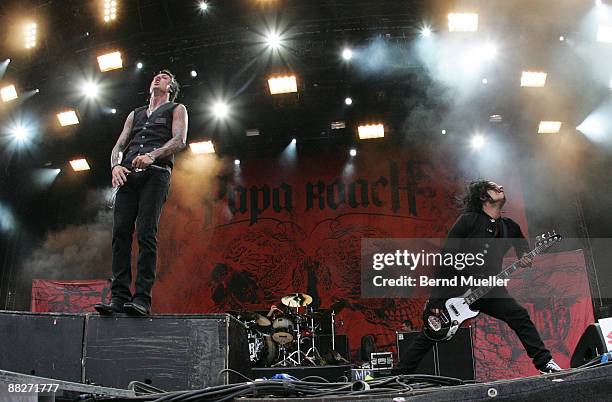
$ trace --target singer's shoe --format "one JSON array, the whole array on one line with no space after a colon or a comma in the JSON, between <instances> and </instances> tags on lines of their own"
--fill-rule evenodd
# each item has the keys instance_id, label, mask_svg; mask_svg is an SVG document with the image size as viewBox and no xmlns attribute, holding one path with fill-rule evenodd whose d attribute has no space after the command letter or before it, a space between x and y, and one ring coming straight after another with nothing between
<instances>
[{"instance_id":1,"label":"singer's shoe","mask_svg":"<svg viewBox=\"0 0 612 402\"><path fill-rule=\"evenodd\" d=\"M139 303L135 302L128 302L123 305L125 311L128 315L135 316L148 316L150 313L150 308L147 307Z\"/></svg>"},{"instance_id":2,"label":"singer's shoe","mask_svg":"<svg viewBox=\"0 0 612 402\"><path fill-rule=\"evenodd\" d=\"M109 302L111 303L98 303L94 305L95 310L101 315L109 316L115 314L120 314L125 313L124 304L120 302L114 301Z\"/></svg>"}]
</instances>

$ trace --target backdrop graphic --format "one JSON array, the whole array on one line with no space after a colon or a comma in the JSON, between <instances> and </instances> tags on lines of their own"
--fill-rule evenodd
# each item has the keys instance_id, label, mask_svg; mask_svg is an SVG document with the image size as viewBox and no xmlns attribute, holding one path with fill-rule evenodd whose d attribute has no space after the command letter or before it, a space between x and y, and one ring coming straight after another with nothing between
<instances>
[{"instance_id":1,"label":"backdrop graphic","mask_svg":"<svg viewBox=\"0 0 612 402\"><path fill-rule=\"evenodd\" d=\"M394 348L396 332L406 317L419 324L423 300L393 299L361 299L360 294L360 252L362 237L444 237L458 215L454 198L463 191L465 183L479 175L476 165L456 158L452 150L422 146L409 152L372 146L355 158L328 152L298 156L286 152L278 158L245 161L238 168L224 161L213 161L214 156L185 157L178 162L173 174L171 192L160 221L158 277L154 290L153 309L155 313L205 313L232 310L267 310L271 304L279 304L282 296L295 292L313 295L315 307L326 308L339 301L346 304L338 316L340 326L337 332L349 334L351 354L356 358L362 335L374 334L380 351ZM506 213L526 229L520 182L515 167L505 167L486 176L504 185L510 200L505 208ZM482 366L478 372L488 376L513 377L527 372L527 368L515 372L506 360L502 366L508 369L503 374ZM476 334L478 341L486 327L484 320ZM592 320L592 316L580 318L580 323ZM572 325L571 332L584 329ZM571 312L578 314L577 306Z\"/></svg>"}]
</instances>

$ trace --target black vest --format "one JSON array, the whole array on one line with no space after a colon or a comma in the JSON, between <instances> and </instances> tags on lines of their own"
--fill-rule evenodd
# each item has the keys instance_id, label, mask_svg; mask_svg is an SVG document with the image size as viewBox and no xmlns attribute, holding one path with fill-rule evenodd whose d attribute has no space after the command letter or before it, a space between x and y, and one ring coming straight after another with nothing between
<instances>
[{"instance_id":1,"label":"black vest","mask_svg":"<svg viewBox=\"0 0 612 402\"><path fill-rule=\"evenodd\" d=\"M160 106L149 116L147 116L147 105L134 110L134 115L132 128L130 136L130 141L124 153L124 156L121 164L131 169L133 160L136 156L145 154L161 147L172 138L172 132L173 112L178 103L169 102ZM173 168L174 154L164 158L156 159L154 165Z\"/></svg>"}]
</instances>

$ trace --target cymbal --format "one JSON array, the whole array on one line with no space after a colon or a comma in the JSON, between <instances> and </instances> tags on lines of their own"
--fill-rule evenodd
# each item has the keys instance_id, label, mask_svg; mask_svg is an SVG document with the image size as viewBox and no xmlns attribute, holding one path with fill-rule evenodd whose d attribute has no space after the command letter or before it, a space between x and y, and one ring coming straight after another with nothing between
<instances>
[{"instance_id":1,"label":"cymbal","mask_svg":"<svg viewBox=\"0 0 612 402\"><path fill-rule=\"evenodd\" d=\"M269 326L272 324L270 320L266 317L258 313L254 312L244 311L242 311L237 314L241 317L249 321L255 321L256 324L264 327Z\"/></svg>"},{"instance_id":2,"label":"cymbal","mask_svg":"<svg viewBox=\"0 0 612 402\"><path fill-rule=\"evenodd\" d=\"M312 297L309 295L301 293L297 293L282 297L281 302L285 305L289 307L303 307L308 305L312 303Z\"/></svg>"}]
</instances>

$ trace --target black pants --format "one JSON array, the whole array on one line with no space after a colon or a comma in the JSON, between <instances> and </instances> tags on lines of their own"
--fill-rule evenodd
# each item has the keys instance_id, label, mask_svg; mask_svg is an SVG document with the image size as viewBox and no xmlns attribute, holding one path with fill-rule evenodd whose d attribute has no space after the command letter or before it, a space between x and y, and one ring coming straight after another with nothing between
<instances>
[{"instance_id":1,"label":"black pants","mask_svg":"<svg viewBox=\"0 0 612 402\"><path fill-rule=\"evenodd\" d=\"M114 210L114 220L112 244L113 257L112 262L112 268L113 278L111 286L111 300L120 303L134 301L148 308L151 304L151 293L155 278L157 258L157 231L162 208L168 194L170 179L170 171L149 169L141 172L131 172L126 183L117 191ZM132 280L131 261L132 239L135 225L137 232L139 254L137 264L137 274L135 286L135 293L132 297L130 287Z\"/></svg>"},{"instance_id":2,"label":"black pants","mask_svg":"<svg viewBox=\"0 0 612 402\"><path fill-rule=\"evenodd\" d=\"M526 309L521 306L506 292L507 297L480 299L472 306L473 309L478 310L490 316L501 320L508 324L515 332L518 336L529 357L532 359L534 366L538 369L543 369L547 362L552 358L551 354L542 341L537 330L532 322ZM430 340L421 332L410 346L401 353L399 367L403 372L408 374L413 373L422 359L433 346L435 342Z\"/></svg>"}]
</instances>

